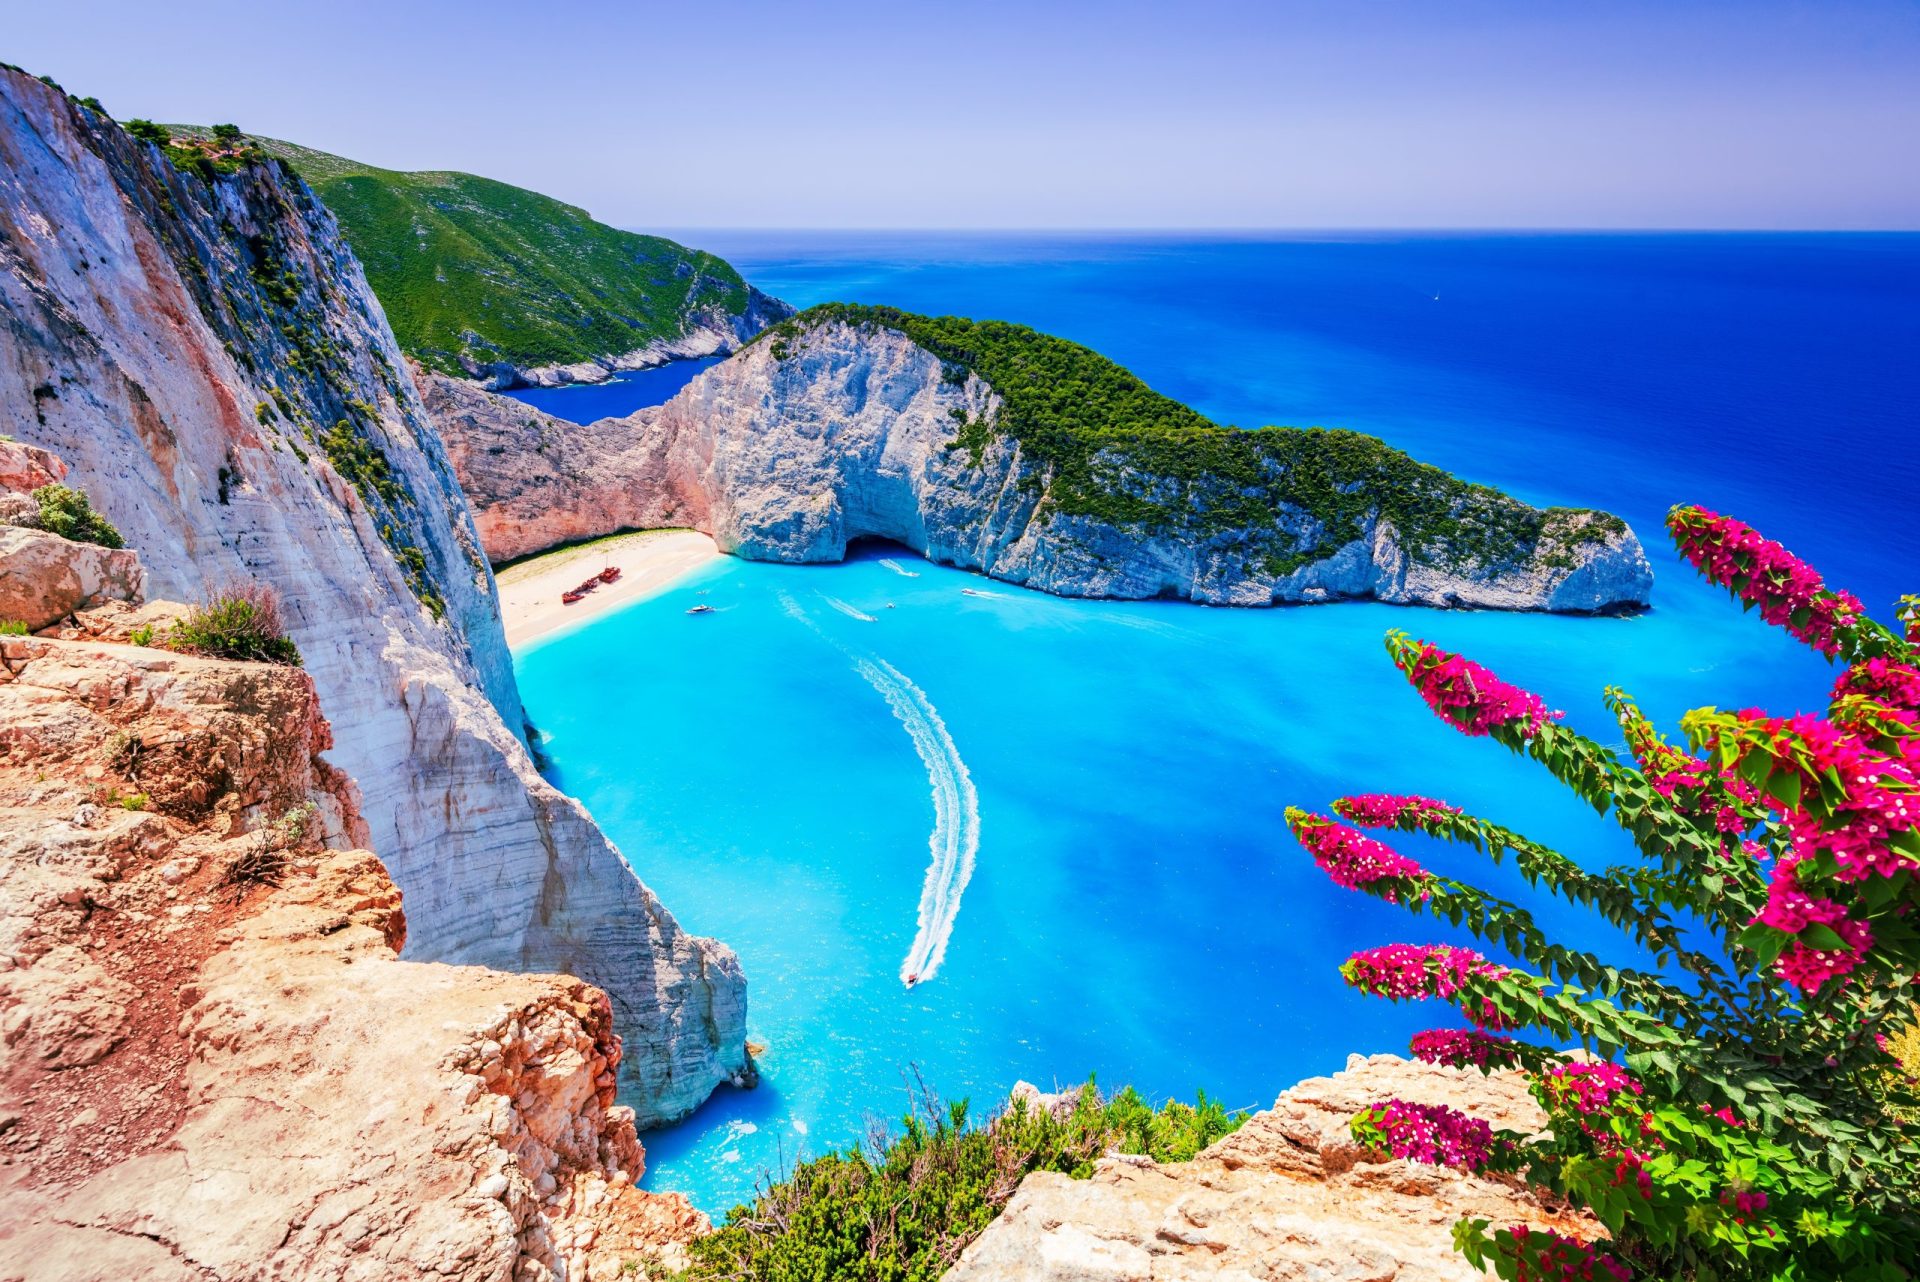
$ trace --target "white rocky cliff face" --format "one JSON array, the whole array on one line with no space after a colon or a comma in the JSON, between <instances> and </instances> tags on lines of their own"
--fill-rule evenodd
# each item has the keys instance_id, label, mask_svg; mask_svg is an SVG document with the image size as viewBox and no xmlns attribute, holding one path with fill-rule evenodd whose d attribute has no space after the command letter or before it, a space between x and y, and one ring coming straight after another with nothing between
<instances>
[{"instance_id":1,"label":"white rocky cliff face","mask_svg":"<svg viewBox=\"0 0 1920 1282\"><path fill-rule=\"evenodd\" d=\"M410 958L573 973L607 990L628 1049L621 1078L643 1124L687 1114L720 1082L750 1074L744 1047L744 979L729 949L683 931L578 806L539 778L519 736L523 723L489 570L461 492L370 291L328 215L297 180L264 164L213 181L176 171L159 152L30 77L0 69L0 430L64 455L71 477L141 554L148 594L189 601L232 579L259 579L279 589L290 630L338 733L330 759L358 781L369 840L407 897Z\"/></svg>"},{"instance_id":2,"label":"white rocky cliff face","mask_svg":"<svg viewBox=\"0 0 1920 1282\"><path fill-rule=\"evenodd\" d=\"M1548 513L1542 539L1501 564L1436 565L1413 554L1390 521L1374 513L1357 537L1293 567L1275 568L1243 529L1203 537L1119 526L1062 512L1048 502L1052 475L1006 435L992 434L976 461L954 444L960 419L991 419L1001 408L1000 396L975 373L956 381L944 361L895 330L826 320L776 342L761 340L699 377L665 405L580 428L466 385L430 379L428 401L445 434L491 557L506 559L569 539L643 526L688 525L711 534L722 549L748 558L800 562L841 560L850 542L867 536L893 540L942 562L1061 595L1120 598L1166 597L1247 606L1368 598L1402 604L1605 613L1646 605L1653 575L1632 530L1586 513ZM1312 546L1324 531L1308 511L1281 509L1276 522ZM1166 478L1128 475L1121 484L1148 492L1166 488Z\"/></svg>"}]
</instances>

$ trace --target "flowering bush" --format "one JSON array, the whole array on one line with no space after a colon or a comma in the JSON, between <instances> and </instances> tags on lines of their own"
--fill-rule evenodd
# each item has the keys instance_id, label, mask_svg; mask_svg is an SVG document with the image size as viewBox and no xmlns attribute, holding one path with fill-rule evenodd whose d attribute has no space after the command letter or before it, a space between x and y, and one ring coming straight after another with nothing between
<instances>
[{"instance_id":1,"label":"flowering bush","mask_svg":"<svg viewBox=\"0 0 1920 1282\"><path fill-rule=\"evenodd\" d=\"M1416 1059L1441 1066L1490 1068L1511 1066L1518 1061L1512 1039L1475 1031L1448 1029L1434 1029L1418 1033L1411 1039L1410 1052Z\"/></svg>"},{"instance_id":2,"label":"flowering bush","mask_svg":"<svg viewBox=\"0 0 1920 1282\"><path fill-rule=\"evenodd\" d=\"M1426 1105L1393 1099L1371 1106L1352 1119L1351 1131L1359 1142L1391 1152L1393 1156L1431 1165L1446 1165L1474 1171L1486 1170L1495 1160L1498 1142L1489 1124L1443 1105Z\"/></svg>"},{"instance_id":3,"label":"flowering bush","mask_svg":"<svg viewBox=\"0 0 1920 1282\"><path fill-rule=\"evenodd\" d=\"M1334 812L1357 827L1425 834L1513 863L1531 885L1593 911L1626 934L1652 961L1646 970L1613 965L1549 939L1523 907L1421 864L1362 832L1297 809L1287 824L1335 883L1456 924L1516 959L1508 966L1465 947L1394 944L1358 952L1341 967L1352 987L1391 1000L1444 1000L1480 1030L1438 1029L1415 1036L1412 1053L1430 1063L1525 1071L1551 1126L1538 1136L1493 1131L1453 1112L1392 1100L1367 1108L1351 1124L1359 1141L1411 1160L1510 1171L1592 1210L1611 1238L1598 1244L1473 1219L1455 1227L1461 1254L1505 1279L1912 1279L1920 1257L1920 1093L1887 1048L1913 1010L1920 953L1920 598L1902 601L1900 632L1870 620L1860 602L1744 523L1684 506L1668 522L1682 556L1769 621L1844 667L1823 716L1699 709L1683 717L1684 745L1668 741L1623 691L1604 692L1626 753L1580 735L1541 700L1465 658L1394 632L1387 649L1420 696L1448 724L1529 757L1626 831L1641 858L1598 871L1495 823L1426 797L1367 794L1334 801ZM1551 1047L1577 1041L1591 1054L1573 1058ZM1483 1030L1533 1030L1538 1041Z\"/></svg>"}]
</instances>

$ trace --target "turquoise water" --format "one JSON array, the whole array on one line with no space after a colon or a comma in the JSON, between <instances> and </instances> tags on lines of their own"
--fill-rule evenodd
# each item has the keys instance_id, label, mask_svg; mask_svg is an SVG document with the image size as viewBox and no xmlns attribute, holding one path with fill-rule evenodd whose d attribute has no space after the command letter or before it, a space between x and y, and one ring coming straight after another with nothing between
<instances>
[{"instance_id":1,"label":"turquoise water","mask_svg":"<svg viewBox=\"0 0 1920 1282\"><path fill-rule=\"evenodd\" d=\"M1328 885L1280 827L1282 809L1360 790L1425 790L1494 816L1588 859L1621 854L1615 835L1521 761L1433 722L1386 661L1379 637L1397 626L1471 653L1610 738L1598 691L1618 681L1668 722L1698 703L1813 705L1831 677L1814 661L1695 581L1658 543L1658 515L1670 501L1697 498L1760 519L1878 607L1913 584L1920 391L1920 238L1540 238L1277 243L917 238L721 238L705 236L762 287L799 304L834 296L1020 319L1093 344L1223 420L1340 423L1379 432L1422 455L1542 501L1604 503L1636 523L1656 558L1657 610L1623 621L1431 612L1362 605L1268 611L1064 601L989 582L876 545L831 568L718 562L658 596L517 656L523 694L567 788L583 799L687 927L731 942L749 974L751 1036L768 1044L760 1090L722 1092L686 1124L648 1135L649 1182L723 1211L766 1171L858 1138L868 1117L900 1114L913 1070L945 1095L990 1103L1016 1080L1133 1082L1153 1096L1209 1094L1248 1107L1358 1051L1395 1050L1444 1013L1354 998L1334 969L1356 947L1455 935ZM1407 839L1409 851L1519 897L1525 890L1506 873ZM1621 946L1575 912L1542 914L1576 941ZM909 991L900 976L917 940L920 962L946 945L934 976ZM947 916L975 832L974 868ZM931 924L920 913L937 862Z\"/></svg>"}]
</instances>

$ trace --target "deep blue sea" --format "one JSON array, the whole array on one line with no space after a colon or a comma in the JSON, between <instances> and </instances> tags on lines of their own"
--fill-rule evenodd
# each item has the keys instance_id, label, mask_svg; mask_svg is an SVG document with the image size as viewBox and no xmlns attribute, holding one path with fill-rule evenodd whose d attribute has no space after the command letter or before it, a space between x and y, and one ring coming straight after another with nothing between
<instances>
[{"instance_id":1,"label":"deep blue sea","mask_svg":"<svg viewBox=\"0 0 1920 1282\"><path fill-rule=\"evenodd\" d=\"M1356 791L1420 791L1447 798L1592 860L1622 855L1618 835L1524 762L1433 721L1384 657L1381 635L1400 627L1476 656L1612 742L1600 689L1621 683L1668 725L1696 704L1814 707L1831 679L1823 665L1707 588L1671 556L1659 523L1671 502L1698 501L1759 523L1880 611L1920 580L1920 236L1365 236L1275 240L1123 237L683 233L793 304L841 298L1023 322L1091 345L1221 422L1340 425L1375 433L1425 459L1539 502L1606 506L1634 523L1656 564L1656 609L1618 620L1418 611L1363 604L1261 611L1058 600L944 569L880 546L832 568L718 562L653 599L517 655L523 695L566 788L582 798L684 925L735 946L750 978L750 1035L767 1045L758 1091L724 1090L686 1124L646 1136L649 1186L682 1189L716 1213L749 1193L757 1176L858 1138L868 1117L901 1114L914 1070L942 1094L990 1106L1016 1081L1131 1083L1158 1098L1204 1090L1234 1106L1262 1106L1295 1079L1340 1068L1349 1051L1395 1051L1448 1013L1352 996L1335 971L1348 952L1377 943L1455 939L1448 929L1331 887L1283 830L1282 809ZM1523 898L1519 881L1460 852L1405 838L1408 852ZM1542 915L1570 939L1626 953L1607 929L1553 907ZM900 975L943 950L933 977L909 990Z\"/></svg>"},{"instance_id":2,"label":"deep blue sea","mask_svg":"<svg viewBox=\"0 0 1920 1282\"><path fill-rule=\"evenodd\" d=\"M544 412L578 423L589 423L605 417L624 416L641 407L664 403L696 376L719 362L718 356L670 362L666 365L625 373L601 384L572 384L554 388L515 388L504 394Z\"/></svg>"}]
</instances>

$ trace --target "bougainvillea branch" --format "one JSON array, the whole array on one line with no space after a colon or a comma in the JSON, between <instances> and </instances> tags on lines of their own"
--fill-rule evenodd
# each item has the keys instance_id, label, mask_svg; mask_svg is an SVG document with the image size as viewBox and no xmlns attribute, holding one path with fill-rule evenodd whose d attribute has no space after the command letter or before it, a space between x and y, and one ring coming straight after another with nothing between
<instances>
[{"instance_id":1,"label":"bougainvillea branch","mask_svg":"<svg viewBox=\"0 0 1920 1282\"><path fill-rule=\"evenodd\" d=\"M1356 952L1341 969L1355 989L1394 1000L1444 999L1479 1027L1422 1032L1410 1049L1429 1064L1526 1073L1551 1125L1537 1137L1502 1139L1470 1118L1402 1100L1382 1101L1353 1120L1356 1138L1401 1158L1489 1170L1501 1162L1594 1213L1610 1240L1586 1242L1527 1227L1462 1221L1454 1236L1462 1255L1506 1279L1698 1278L1910 1282L1920 1244L1920 1129L1916 1080L1890 1060L1884 1029L1913 1016L1920 946L1920 597L1903 600L1900 632L1872 621L1859 601L1747 525L1697 508L1676 508L1669 523L1682 554L1707 577L1820 654L1845 661L1823 716L1697 710L1681 720L1687 746L1671 743L1623 691L1604 694L1625 753L1580 734L1539 698L1465 657L1393 632L1388 651L1428 707L1447 724L1532 758L1628 836L1639 860L1597 870L1447 803L1419 795L1364 793L1335 801L1333 811L1356 827L1425 834L1512 861L1530 883L1599 913L1688 981L1689 988L1556 944L1524 909L1422 864L1362 832L1295 809L1287 823L1337 884L1455 923L1520 965L1452 945L1393 945ZM1580 1059L1498 1034L1523 1028L1593 1053Z\"/></svg>"}]
</instances>

